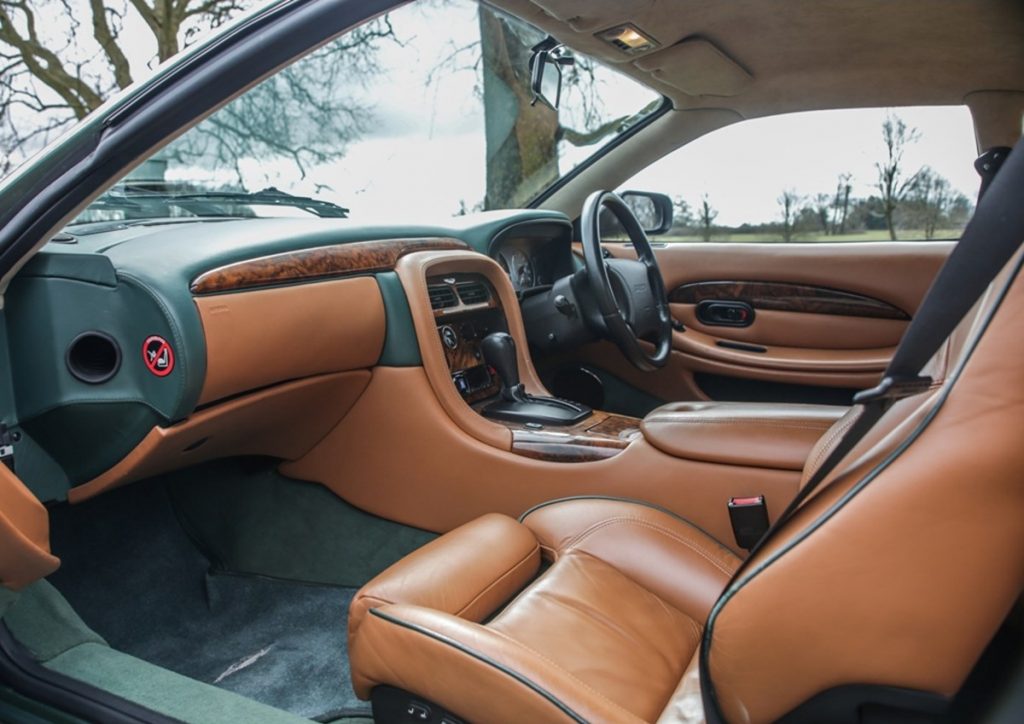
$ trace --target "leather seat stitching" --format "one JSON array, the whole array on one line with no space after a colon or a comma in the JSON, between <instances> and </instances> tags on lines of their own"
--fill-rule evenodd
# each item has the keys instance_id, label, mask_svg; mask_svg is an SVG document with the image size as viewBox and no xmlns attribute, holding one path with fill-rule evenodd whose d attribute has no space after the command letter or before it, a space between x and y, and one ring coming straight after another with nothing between
<instances>
[{"instance_id":1,"label":"leather seat stitching","mask_svg":"<svg viewBox=\"0 0 1024 724\"><path fill-rule=\"evenodd\" d=\"M579 546L583 541L604 528L619 524L633 524L653 530L689 548L706 560L727 576L731 576L732 572L721 563L713 558L711 552L698 545L679 536L670 530L656 524L639 518L623 516L605 519L593 525L568 542L562 550L563 552Z\"/></svg>"},{"instance_id":2,"label":"leather seat stitching","mask_svg":"<svg viewBox=\"0 0 1024 724\"><path fill-rule=\"evenodd\" d=\"M496 579L482 591L454 614L461 617L464 612L471 607L483 596L491 590L506 578L528 562L539 549L539 545L535 545L526 556L516 563L504 573Z\"/></svg>"},{"instance_id":3,"label":"leather seat stitching","mask_svg":"<svg viewBox=\"0 0 1024 724\"><path fill-rule=\"evenodd\" d=\"M577 677L571 672L546 656L523 643L500 631L489 627L485 627L489 631L501 638L516 645L524 650L529 652L543 661L552 667L562 672L571 679L603 701L632 718L639 718L637 715L627 710L612 700Z\"/></svg>"},{"instance_id":4,"label":"leather seat stitching","mask_svg":"<svg viewBox=\"0 0 1024 724\"><path fill-rule=\"evenodd\" d=\"M810 468L805 468L805 474L813 472L818 466L823 458L831 449L832 443L850 427L857 418L857 416L851 416L830 432L826 440L822 446L817 452Z\"/></svg>"}]
</instances>

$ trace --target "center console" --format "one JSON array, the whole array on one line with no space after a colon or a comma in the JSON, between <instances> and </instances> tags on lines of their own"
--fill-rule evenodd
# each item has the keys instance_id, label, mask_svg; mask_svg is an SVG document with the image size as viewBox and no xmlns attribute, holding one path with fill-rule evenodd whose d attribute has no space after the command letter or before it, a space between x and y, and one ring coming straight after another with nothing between
<instances>
[{"instance_id":1,"label":"center console","mask_svg":"<svg viewBox=\"0 0 1024 724\"><path fill-rule=\"evenodd\" d=\"M454 273L445 275L435 275L427 278L427 290L436 325L437 336L447 364L453 385L468 404L496 396L500 390L500 382L495 369L486 363L481 348L481 341L493 333L507 333L508 325L501 305L492 284L483 275L471 273Z\"/></svg>"},{"instance_id":2,"label":"center console","mask_svg":"<svg viewBox=\"0 0 1024 724\"><path fill-rule=\"evenodd\" d=\"M508 331L508 322L493 285L482 274L454 273L427 277L427 289L437 328L437 335L443 349L453 384L464 400L470 404L482 400L491 400L479 409L482 415L492 419L532 426L563 426L577 424L590 417L592 412L589 407L572 401L528 393L520 380L516 340Z\"/></svg>"},{"instance_id":3,"label":"center console","mask_svg":"<svg viewBox=\"0 0 1024 724\"><path fill-rule=\"evenodd\" d=\"M501 419L502 403L551 397L532 364L518 298L506 272L490 257L468 250L437 250L408 253L394 266L408 302L408 319L397 313L388 319L389 327L412 323L420 364L377 367L354 408L318 446L284 470L294 477L322 482L355 506L407 524L438 531L448 530L486 512L498 511L514 516L539 503L559 497L601 495L642 499L682 514L732 548L734 531L728 506L731 498L755 497L763 500L769 519L782 510L800 487L799 461L807 457L813 439L822 433L840 411L778 410L768 406L741 410L700 403L661 409L646 420L594 410L570 424Z\"/></svg>"}]
</instances>

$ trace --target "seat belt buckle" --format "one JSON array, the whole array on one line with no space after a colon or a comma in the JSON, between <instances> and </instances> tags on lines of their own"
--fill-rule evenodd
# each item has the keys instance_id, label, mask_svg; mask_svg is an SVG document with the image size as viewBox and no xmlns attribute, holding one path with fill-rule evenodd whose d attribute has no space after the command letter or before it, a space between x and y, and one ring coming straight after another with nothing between
<instances>
[{"instance_id":1,"label":"seat belt buckle","mask_svg":"<svg viewBox=\"0 0 1024 724\"><path fill-rule=\"evenodd\" d=\"M752 549L765 534L769 527L769 522L764 495L745 497L731 497L728 502L728 509L734 536L738 546L748 551Z\"/></svg>"},{"instance_id":2,"label":"seat belt buckle","mask_svg":"<svg viewBox=\"0 0 1024 724\"><path fill-rule=\"evenodd\" d=\"M901 379L886 375L876 387L861 391L854 395L853 400L854 404L864 404L882 400L895 401L916 395L925 392L930 388L934 381L930 376L919 376Z\"/></svg>"}]
</instances>

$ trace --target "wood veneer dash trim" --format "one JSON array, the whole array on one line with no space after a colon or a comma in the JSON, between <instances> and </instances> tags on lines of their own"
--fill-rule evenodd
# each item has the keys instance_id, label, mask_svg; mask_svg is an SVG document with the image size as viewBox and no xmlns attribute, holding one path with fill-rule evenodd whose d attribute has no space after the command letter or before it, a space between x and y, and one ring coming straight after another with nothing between
<instances>
[{"instance_id":1,"label":"wood veneer dash trim","mask_svg":"<svg viewBox=\"0 0 1024 724\"><path fill-rule=\"evenodd\" d=\"M350 275L374 273L392 270L400 258L413 252L443 250L466 250L471 247L459 239L440 237L391 239L355 242L290 251L233 263L200 274L190 285L191 292L198 295L237 291L247 289Z\"/></svg>"}]
</instances>

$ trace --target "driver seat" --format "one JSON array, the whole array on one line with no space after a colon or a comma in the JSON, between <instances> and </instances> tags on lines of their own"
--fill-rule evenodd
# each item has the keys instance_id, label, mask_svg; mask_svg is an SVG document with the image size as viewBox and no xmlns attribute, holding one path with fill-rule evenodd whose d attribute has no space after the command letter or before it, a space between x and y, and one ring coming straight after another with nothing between
<instances>
[{"instance_id":1,"label":"driver seat","mask_svg":"<svg viewBox=\"0 0 1024 724\"><path fill-rule=\"evenodd\" d=\"M384 571L358 593L350 608L349 637L353 684L359 697L373 699L377 721L559 721L650 722L859 721L868 710L889 721L899 716L935 716L947 706L1024 589L1024 449L1019 440L1024 411L1024 341L1024 282L1015 279L1019 253L925 369L937 382L927 392L896 402L790 518L745 562L717 541L672 513L637 502L598 498L569 499L540 505L517 520L489 514L446 534ZM831 428L808 457L805 481L853 420L853 410Z\"/></svg>"}]
</instances>

